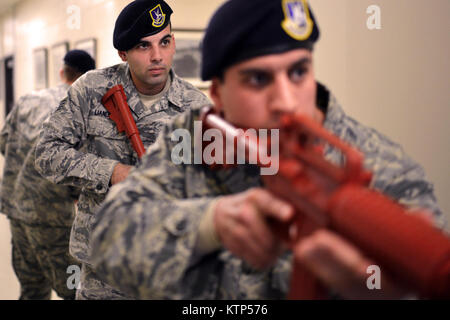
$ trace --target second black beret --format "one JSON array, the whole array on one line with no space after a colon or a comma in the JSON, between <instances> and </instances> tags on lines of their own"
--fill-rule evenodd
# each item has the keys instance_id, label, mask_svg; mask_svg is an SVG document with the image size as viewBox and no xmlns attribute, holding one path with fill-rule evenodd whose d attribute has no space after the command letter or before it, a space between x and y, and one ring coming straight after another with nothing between
<instances>
[{"instance_id":1,"label":"second black beret","mask_svg":"<svg viewBox=\"0 0 450 320\"><path fill-rule=\"evenodd\" d=\"M163 30L170 22L170 17L173 11L165 1L159 0L135 0L126 6L121 12L116 21L113 36L113 44L116 49L123 51L129 50L139 43L140 39L157 33Z\"/></svg>"}]
</instances>

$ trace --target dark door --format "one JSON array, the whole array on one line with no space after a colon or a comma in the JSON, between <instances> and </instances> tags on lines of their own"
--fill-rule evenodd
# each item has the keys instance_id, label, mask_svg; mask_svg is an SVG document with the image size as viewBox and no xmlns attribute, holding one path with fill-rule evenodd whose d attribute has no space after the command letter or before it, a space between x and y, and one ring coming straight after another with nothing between
<instances>
[{"instance_id":1,"label":"dark door","mask_svg":"<svg viewBox=\"0 0 450 320\"><path fill-rule=\"evenodd\" d=\"M14 58L15 57L11 56L4 59L5 81L5 109L6 113L5 118L12 109L14 104L14 81L13 77L14 73Z\"/></svg>"}]
</instances>

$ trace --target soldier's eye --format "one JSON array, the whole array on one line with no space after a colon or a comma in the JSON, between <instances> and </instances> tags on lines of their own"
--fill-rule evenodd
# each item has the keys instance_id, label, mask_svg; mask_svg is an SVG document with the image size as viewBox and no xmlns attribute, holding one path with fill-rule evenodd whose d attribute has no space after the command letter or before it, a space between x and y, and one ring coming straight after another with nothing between
<instances>
[{"instance_id":1,"label":"soldier's eye","mask_svg":"<svg viewBox=\"0 0 450 320\"><path fill-rule=\"evenodd\" d=\"M165 46L169 46L171 42L170 39L165 39L163 40L162 40L161 44L163 45L161 46L167 47Z\"/></svg>"},{"instance_id":2,"label":"soldier's eye","mask_svg":"<svg viewBox=\"0 0 450 320\"><path fill-rule=\"evenodd\" d=\"M145 49L149 48L149 43L147 42L143 42L139 43L136 47L136 48L141 49Z\"/></svg>"},{"instance_id":3,"label":"soldier's eye","mask_svg":"<svg viewBox=\"0 0 450 320\"><path fill-rule=\"evenodd\" d=\"M249 74L244 78L245 82L251 86L258 88L263 87L269 83L271 79L270 75L264 72L254 72Z\"/></svg>"},{"instance_id":4,"label":"soldier's eye","mask_svg":"<svg viewBox=\"0 0 450 320\"><path fill-rule=\"evenodd\" d=\"M295 66L289 71L289 75L292 81L295 82L300 81L308 71L308 68L304 66Z\"/></svg>"}]
</instances>

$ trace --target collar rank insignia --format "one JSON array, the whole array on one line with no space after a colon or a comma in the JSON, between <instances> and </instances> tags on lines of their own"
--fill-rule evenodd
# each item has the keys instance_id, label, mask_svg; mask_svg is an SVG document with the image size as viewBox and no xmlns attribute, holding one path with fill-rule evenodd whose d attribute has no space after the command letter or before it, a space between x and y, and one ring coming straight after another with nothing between
<instances>
[{"instance_id":1,"label":"collar rank insignia","mask_svg":"<svg viewBox=\"0 0 450 320\"><path fill-rule=\"evenodd\" d=\"M305 0L283 0L282 3L285 19L281 24L282 27L288 35L295 39L300 41L308 39L313 29L313 22L310 17L307 1Z\"/></svg>"},{"instance_id":2,"label":"collar rank insignia","mask_svg":"<svg viewBox=\"0 0 450 320\"><path fill-rule=\"evenodd\" d=\"M160 4L159 4L149 11L151 19L152 19L152 26L156 27L160 27L164 24L166 15L162 12L162 9Z\"/></svg>"}]
</instances>

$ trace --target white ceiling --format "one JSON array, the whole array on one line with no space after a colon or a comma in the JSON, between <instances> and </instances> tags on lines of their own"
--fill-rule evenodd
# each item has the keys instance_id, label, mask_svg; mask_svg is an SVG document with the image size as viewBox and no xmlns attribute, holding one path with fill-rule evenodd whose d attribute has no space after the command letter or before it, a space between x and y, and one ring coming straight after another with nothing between
<instances>
[{"instance_id":1,"label":"white ceiling","mask_svg":"<svg viewBox=\"0 0 450 320\"><path fill-rule=\"evenodd\" d=\"M15 4L22 0L0 0L0 15Z\"/></svg>"}]
</instances>

